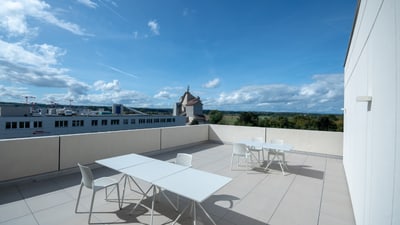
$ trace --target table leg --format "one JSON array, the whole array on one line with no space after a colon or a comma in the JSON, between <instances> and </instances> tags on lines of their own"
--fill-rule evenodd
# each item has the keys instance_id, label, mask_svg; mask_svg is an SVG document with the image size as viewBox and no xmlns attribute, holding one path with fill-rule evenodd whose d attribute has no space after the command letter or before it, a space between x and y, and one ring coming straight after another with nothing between
<instances>
[{"instance_id":1,"label":"table leg","mask_svg":"<svg viewBox=\"0 0 400 225\"><path fill-rule=\"evenodd\" d=\"M194 211L193 216L193 225L196 225L197 215L196 210L196 206L194 201L192 201L193 207L193 213Z\"/></svg>"},{"instance_id":2,"label":"table leg","mask_svg":"<svg viewBox=\"0 0 400 225\"><path fill-rule=\"evenodd\" d=\"M183 214L192 204L188 204L182 211L178 216L173 222L172 224L175 225L175 224Z\"/></svg>"},{"instance_id":3,"label":"table leg","mask_svg":"<svg viewBox=\"0 0 400 225\"><path fill-rule=\"evenodd\" d=\"M264 171L268 170L270 165L271 165L275 158L276 158L276 154L274 154L273 158L270 160L264 169Z\"/></svg>"},{"instance_id":4,"label":"table leg","mask_svg":"<svg viewBox=\"0 0 400 225\"><path fill-rule=\"evenodd\" d=\"M135 210L137 207L143 200L147 195L147 194L153 187L152 185L145 193L142 197L136 204L129 213L129 215L132 215Z\"/></svg>"},{"instance_id":5,"label":"table leg","mask_svg":"<svg viewBox=\"0 0 400 225\"><path fill-rule=\"evenodd\" d=\"M154 209L155 198L156 192L156 188L153 184L153 192L152 201L151 216L151 220L150 225L153 225L153 221Z\"/></svg>"},{"instance_id":6,"label":"table leg","mask_svg":"<svg viewBox=\"0 0 400 225\"><path fill-rule=\"evenodd\" d=\"M216 225L215 221L214 221L204 208L200 203L197 203L206 215L213 224Z\"/></svg>"},{"instance_id":7,"label":"table leg","mask_svg":"<svg viewBox=\"0 0 400 225\"><path fill-rule=\"evenodd\" d=\"M175 210L176 211L178 211L178 208L174 205L170 199L161 189L160 187L160 193L162 193L162 195L166 198L169 203Z\"/></svg>"},{"instance_id":8,"label":"table leg","mask_svg":"<svg viewBox=\"0 0 400 225\"><path fill-rule=\"evenodd\" d=\"M129 176L129 178L133 181L136 186L140 191L141 193L145 195L145 193L138 183L132 178L134 177ZM130 187L132 191L134 191L131 187L131 185ZM129 184L130 185L130 181ZM146 197L148 197L147 195Z\"/></svg>"}]
</instances>

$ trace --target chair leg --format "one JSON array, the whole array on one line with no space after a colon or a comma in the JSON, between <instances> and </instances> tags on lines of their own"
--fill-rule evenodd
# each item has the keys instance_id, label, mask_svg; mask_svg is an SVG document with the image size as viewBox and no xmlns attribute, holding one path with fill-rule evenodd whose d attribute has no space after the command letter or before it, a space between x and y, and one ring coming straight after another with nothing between
<instances>
[{"instance_id":1,"label":"chair leg","mask_svg":"<svg viewBox=\"0 0 400 225\"><path fill-rule=\"evenodd\" d=\"M78 193L77 204L76 202L75 213L79 212L78 211L78 206L80 199L83 186L83 183L81 183L80 188Z\"/></svg>"},{"instance_id":2,"label":"chair leg","mask_svg":"<svg viewBox=\"0 0 400 225\"><path fill-rule=\"evenodd\" d=\"M97 192L93 191L92 196L90 208L88 221L89 225L90 223L91 218L93 207L94 202L95 194Z\"/></svg>"}]
</instances>

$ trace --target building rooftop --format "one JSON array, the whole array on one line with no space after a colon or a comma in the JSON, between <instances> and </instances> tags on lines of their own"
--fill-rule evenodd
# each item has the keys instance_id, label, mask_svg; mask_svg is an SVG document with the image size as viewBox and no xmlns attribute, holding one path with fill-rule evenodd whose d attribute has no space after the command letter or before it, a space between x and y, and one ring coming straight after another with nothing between
<instances>
[{"instance_id":1,"label":"building rooftop","mask_svg":"<svg viewBox=\"0 0 400 225\"><path fill-rule=\"evenodd\" d=\"M232 144L223 144L207 143L151 156L163 160L173 161L177 152L185 152L193 154L193 167L202 170L233 178L232 181L202 203L204 207L219 225L259 225L263 224L274 225L299 224L310 225L355 225L354 217L341 158L293 152L286 155L289 170L286 176L282 174L278 165L273 165L267 173L256 169L252 170L231 170L230 166L231 160ZM88 213L74 213L81 176L77 170L72 173L29 181L14 182L0 188L0 224L48 225L59 224L87 224ZM96 196L92 218L93 222L104 224L149 224L151 200L146 199L131 216L128 212L141 196L135 192L127 189L126 196L122 210L118 209L117 203L104 200L104 192L99 192ZM178 215L161 195L155 205L156 210L154 224L171 224ZM96 177L109 176L117 179L121 179L121 174L100 166L92 170ZM83 189L79 211L87 211L90 203L90 190ZM198 224L207 224L211 223L201 211L197 210ZM177 223L182 224L192 224L192 219L187 211ZM181 210L185 207L188 201L181 197L180 206ZM175 194L166 192L174 202ZM149 184L139 181L140 185L146 188ZM116 195L111 194L111 198Z\"/></svg>"}]
</instances>

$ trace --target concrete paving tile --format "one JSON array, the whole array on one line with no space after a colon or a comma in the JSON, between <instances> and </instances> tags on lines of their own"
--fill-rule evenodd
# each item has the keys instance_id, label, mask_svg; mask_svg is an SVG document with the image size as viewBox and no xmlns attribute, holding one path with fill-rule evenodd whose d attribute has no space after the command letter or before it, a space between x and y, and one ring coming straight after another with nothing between
<instances>
[{"instance_id":1,"label":"concrete paving tile","mask_svg":"<svg viewBox=\"0 0 400 225\"><path fill-rule=\"evenodd\" d=\"M0 223L11 219L16 218L30 214L30 210L26 204L16 186L8 186L4 187L0 187Z\"/></svg>"},{"instance_id":2,"label":"concrete paving tile","mask_svg":"<svg viewBox=\"0 0 400 225\"><path fill-rule=\"evenodd\" d=\"M3 225L22 225L20 224L27 225L38 225L37 221L35 219L32 214L28 214L28 215L23 216L6 221L1 223Z\"/></svg>"},{"instance_id":3,"label":"concrete paving tile","mask_svg":"<svg viewBox=\"0 0 400 225\"><path fill-rule=\"evenodd\" d=\"M24 216L31 214L31 212L24 200L19 200L17 201L11 202L0 205L0 223L6 221Z\"/></svg>"},{"instance_id":4,"label":"concrete paving tile","mask_svg":"<svg viewBox=\"0 0 400 225\"><path fill-rule=\"evenodd\" d=\"M28 198L25 199L27 204L32 211L32 212L36 212L41 210L50 208L68 202L74 201L74 198L73 198L65 192L63 190L59 190L59 191L52 192Z\"/></svg>"},{"instance_id":5,"label":"concrete paving tile","mask_svg":"<svg viewBox=\"0 0 400 225\"><path fill-rule=\"evenodd\" d=\"M72 201L67 203L59 205L34 213L34 215L39 223L41 225L55 225L53 224L62 225L68 225L72 224L77 225L87 225L88 223L88 213L75 213L74 208L75 210L75 202L72 202ZM87 209L84 210L87 211Z\"/></svg>"},{"instance_id":6,"label":"concrete paving tile","mask_svg":"<svg viewBox=\"0 0 400 225\"><path fill-rule=\"evenodd\" d=\"M319 222L318 225L351 225L355 225L355 223L354 218L350 219L343 219L339 217L333 216L325 213L321 213L319 218Z\"/></svg>"}]
</instances>

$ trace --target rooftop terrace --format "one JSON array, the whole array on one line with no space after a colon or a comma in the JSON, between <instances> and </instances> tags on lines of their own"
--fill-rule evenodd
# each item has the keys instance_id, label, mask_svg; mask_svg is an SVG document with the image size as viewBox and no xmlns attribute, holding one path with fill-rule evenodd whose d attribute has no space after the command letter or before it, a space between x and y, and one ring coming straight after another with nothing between
<instances>
[{"instance_id":1,"label":"rooftop terrace","mask_svg":"<svg viewBox=\"0 0 400 225\"><path fill-rule=\"evenodd\" d=\"M276 225L296 224L303 225L351 225L355 223L341 158L335 157L295 152L287 154L289 173L283 176L278 165L273 165L267 173L257 170L230 170L230 164L232 148L232 144L217 144L213 142L207 142L190 147L178 148L174 150L153 155L157 159L172 161L175 157L177 152L185 152L193 154L193 167L199 169L233 178L234 179L202 204L218 225L259 225L263 224ZM87 224L88 213L74 213L81 175L75 172L54 177L42 178L35 181L15 182L0 187L0 224L48 225L53 224ZM119 210L116 202L108 202L104 200L104 192L97 193L92 221L103 224L150 224L150 213L146 206L150 208L151 200L146 200L133 215L127 214L140 197L137 193L127 190L128 196L124 202L123 209ZM171 224L178 214L168 204L164 198L160 197L156 203L155 224ZM94 176L108 176L119 179L122 175L104 167L98 167L93 170ZM80 211L88 211L91 191L84 190L80 206ZM210 220L198 209L198 224L210 224ZM192 219L188 212L177 222L181 224L191 224ZM188 201L181 198L180 209L184 207ZM150 185L143 182L138 182L146 188ZM171 199L175 199L175 195L168 193Z\"/></svg>"}]
</instances>

